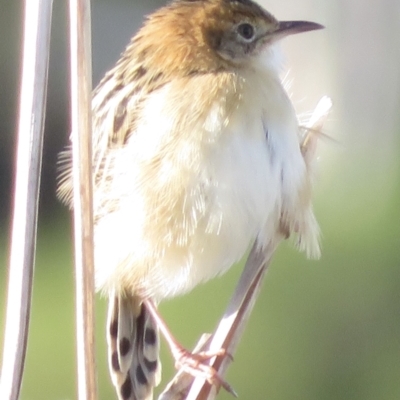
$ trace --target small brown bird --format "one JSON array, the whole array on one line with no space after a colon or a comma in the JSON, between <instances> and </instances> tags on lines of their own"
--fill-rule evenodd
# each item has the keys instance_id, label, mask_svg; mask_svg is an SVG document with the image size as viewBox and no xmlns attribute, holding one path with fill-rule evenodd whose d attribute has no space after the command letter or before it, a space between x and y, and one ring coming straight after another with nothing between
<instances>
[{"instance_id":1,"label":"small brown bird","mask_svg":"<svg viewBox=\"0 0 400 400\"><path fill-rule=\"evenodd\" d=\"M144 25L132 40L114 68L105 75L93 94L93 157L95 266L97 288L110 297L107 330L110 372L120 400L149 399L160 378L158 328L164 333L178 365L202 374L214 383L219 379L210 368L200 362L209 355L191 355L173 339L158 313L156 305L162 300L188 292L198 284L224 272L243 256L255 240L264 247L280 234L284 236L295 235L300 248L312 256L319 256L318 227L312 209L310 175L301 152L297 117L279 77L281 63L277 41L288 35L323 28L319 24L303 21L278 21L260 6L249 0L176 0L148 17ZM61 154L63 167L58 188L58 195L70 205L72 200L71 151L67 150Z\"/></svg>"}]
</instances>

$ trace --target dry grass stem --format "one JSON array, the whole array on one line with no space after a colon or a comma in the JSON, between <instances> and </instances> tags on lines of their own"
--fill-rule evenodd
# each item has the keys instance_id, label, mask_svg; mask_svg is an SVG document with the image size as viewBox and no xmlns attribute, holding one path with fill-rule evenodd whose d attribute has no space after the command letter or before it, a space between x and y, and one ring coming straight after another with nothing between
<instances>
[{"instance_id":1,"label":"dry grass stem","mask_svg":"<svg viewBox=\"0 0 400 400\"><path fill-rule=\"evenodd\" d=\"M94 267L93 242L92 178L91 127L92 120L91 113L91 45L90 0L70 0L70 34L71 84L71 106L73 159L74 203L75 268L76 296L76 331L77 353L78 394L79 400L97 400L94 336Z\"/></svg>"},{"instance_id":2,"label":"dry grass stem","mask_svg":"<svg viewBox=\"0 0 400 400\"><path fill-rule=\"evenodd\" d=\"M24 366L28 331L33 274L36 244L40 178L42 159L43 137L47 88L50 33L52 4L52 0L25 0L24 36L22 66L22 79L21 83L16 162L14 199L7 304L3 358L0 386L0 398L4 400L16 400L19 396Z\"/></svg>"}]
</instances>

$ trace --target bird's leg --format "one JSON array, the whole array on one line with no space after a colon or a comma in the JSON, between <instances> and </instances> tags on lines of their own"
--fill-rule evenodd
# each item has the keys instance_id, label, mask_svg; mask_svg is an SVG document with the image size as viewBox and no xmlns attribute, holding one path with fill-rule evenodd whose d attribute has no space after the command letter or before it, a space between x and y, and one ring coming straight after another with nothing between
<instances>
[{"instance_id":1,"label":"bird's leg","mask_svg":"<svg viewBox=\"0 0 400 400\"><path fill-rule=\"evenodd\" d=\"M157 325L168 344L175 361L175 368L183 370L194 377L200 376L207 380L211 384L216 385L220 385L229 392L235 395L235 392L231 386L220 377L216 370L205 362L206 361L214 357L227 355L225 349L221 349L216 351L202 351L198 353L193 353L184 348L175 338L170 331L157 309L152 300L146 299L144 303Z\"/></svg>"}]
</instances>

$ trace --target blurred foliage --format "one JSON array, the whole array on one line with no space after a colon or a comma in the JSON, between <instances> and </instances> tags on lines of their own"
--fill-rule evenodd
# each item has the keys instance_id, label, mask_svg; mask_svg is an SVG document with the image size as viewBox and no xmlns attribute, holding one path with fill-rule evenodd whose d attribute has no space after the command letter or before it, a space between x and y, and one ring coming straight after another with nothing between
<instances>
[{"instance_id":1,"label":"blurred foliage","mask_svg":"<svg viewBox=\"0 0 400 400\"><path fill-rule=\"evenodd\" d=\"M295 93L310 96L307 103L296 101L300 108L307 109L326 91L334 98L335 108L326 131L340 143L323 142L315 201L316 211L322 230L323 258L319 261L309 261L287 244L282 245L275 256L261 295L227 377L242 399L393 400L400 398L400 162L399 158L400 52L400 5L394 0L372 1L367 8L357 0L324 2L286 0L285 4L271 0L267 7L281 18L308 18L328 25L324 33L288 43ZM68 136L66 37L65 3L55 2L48 110L41 210L30 335L21 400L60 400L77 398L74 359L74 293L71 237L68 212L54 201L56 155ZM3 95L0 100L0 266L7 265L8 225L14 123L16 111L21 14L21 3L0 0L0 20L5 34L0 44L0 81ZM214 329L240 274L241 266L237 266L224 276L196 289L190 294L161 305L161 310L172 330L185 346L191 348L202 333ZM145 2L132 4L127 1L108 2L97 0L93 4L94 79L96 83L115 60L142 18ZM100 400L115 399L108 376L104 330L106 301L99 297L97 305L97 339ZM6 269L0 268L0 321L4 321ZM174 374L171 358L163 345L163 383ZM151 1L146 5L153 7L163 2ZM219 399L231 399L226 393L221 393Z\"/></svg>"},{"instance_id":2,"label":"blurred foliage","mask_svg":"<svg viewBox=\"0 0 400 400\"><path fill-rule=\"evenodd\" d=\"M400 250L398 245L400 209L394 201L381 215L380 222L369 225L348 224L348 215L333 212L329 206L317 206L324 234L324 253L321 261L308 261L286 244L278 251L264 285L262 292L227 378L243 398L247 399L378 399L397 399L400 393L400 348L399 344L400 330ZM74 352L73 279L70 235L65 214L42 220L39 234L38 251L33 298L32 319L22 400L49 399L75 399ZM213 330L226 304L240 273L240 267L236 267L226 275L198 288L183 299L178 298L162 305L161 310L170 326L184 345L191 348L201 333ZM109 381L105 355L105 300L99 298L97 310L97 336L99 380L101 399L115 398ZM171 358L163 345L164 380L173 374ZM221 393L220 399L229 399L229 394ZM338 226L347 227L342 235Z\"/></svg>"}]
</instances>

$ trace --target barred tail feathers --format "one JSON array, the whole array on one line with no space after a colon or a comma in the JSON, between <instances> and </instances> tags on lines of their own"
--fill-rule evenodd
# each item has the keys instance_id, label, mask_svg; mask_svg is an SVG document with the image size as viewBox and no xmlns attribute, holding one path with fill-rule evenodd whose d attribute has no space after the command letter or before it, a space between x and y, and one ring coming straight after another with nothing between
<instances>
[{"instance_id":1,"label":"barred tail feathers","mask_svg":"<svg viewBox=\"0 0 400 400\"><path fill-rule=\"evenodd\" d=\"M153 396L153 388L158 385L161 375L161 366L159 358L159 337L156 325L145 307L137 297L126 297L114 294L110 296L107 327L108 354L110 374L118 396L118 400L151 400Z\"/></svg>"}]
</instances>

